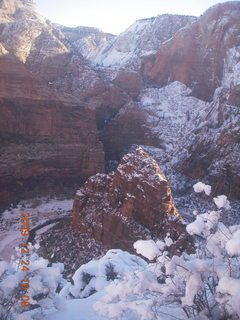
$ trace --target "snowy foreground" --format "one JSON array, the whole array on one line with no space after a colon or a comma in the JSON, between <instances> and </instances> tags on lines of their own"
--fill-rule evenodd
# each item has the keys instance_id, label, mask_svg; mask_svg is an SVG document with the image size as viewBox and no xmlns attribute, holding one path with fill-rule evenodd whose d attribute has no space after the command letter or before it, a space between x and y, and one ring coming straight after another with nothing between
<instances>
[{"instance_id":1,"label":"snowy foreground","mask_svg":"<svg viewBox=\"0 0 240 320\"><path fill-rule=\"evenodd\" d=\"M35 252L38 245L33 246L29 244L30 253L24 256L24 260L29 260L29 270L23 272L21 268L23 255L19 247L17 251L18 257L13 263L0 262L0 296L1 302L0 319L33 320L41 319L52 320L97 320L120 319L124 320L183 319L196 319L200 320L211 319L240 319L240 225L227 227L219 221L222 208L229 208L230 204L226 196L222 195L213 199L217 210L199 214L194 213L196 219L187 226L187 232L196 238L196 250L195 254L184 253L180 256L169 256L169 249L173 242L169 235L163 241L141 240L135 242L134 247L137 253L143 256L146 260L123 251L115 249L108 251L105 256L81 266L75 273L72 282L63 279L62 274L65 266L61 263L49 264L48 260L39 257ZM202 183L197 183L194 187L195 192L210 195L211 187ZM27 307L19 307L23 295L29 297L32 310ZM20 290L20 284L29 280L30 287L26 290Z\"/></svg>"}]
</instances>

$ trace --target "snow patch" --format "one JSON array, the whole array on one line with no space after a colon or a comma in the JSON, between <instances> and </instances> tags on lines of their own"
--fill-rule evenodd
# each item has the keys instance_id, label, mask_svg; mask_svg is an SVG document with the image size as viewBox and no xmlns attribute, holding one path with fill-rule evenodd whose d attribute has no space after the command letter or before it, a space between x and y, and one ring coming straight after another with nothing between
<instances>
[{"instance_id":1,"label":"snow patch","mask_svg":"<svg viewBox=\"0 0 240 320\"><path fill-rule=\"evenodd\" d=\"M209 196L211 192L211 186L209 185L207 185L201 182L196 183L193 187L194 191L197 193L205 192L205 194Z\"/></svg>"},{"instance_id":2,"label":"snow patch","mask_svg":"<svg viewBox=\"0 0 240 320\"><path fill-rule=\"evenodd\" d=\"M218 196L214 198L213 197L214 202L218 208L218 209L222 208L229 209L231 208L230 205L229 201L228 201L226 196L225 195L221 195L219 196Z\"/></svg>"},{"instance_id":3,"label":"snow patch","mask_svg":"<svg viewBox=\"0 0 240 320\"><path fill-rule=\"evenodd\" d=\"M226 250L230 256L239 255L240 255L240 230L237 230L233 235L232 239L231 239L227 242L225 247L226 249Z\"/></svg>"},{"instance_id":4,"label":"snow patch","mask_svg":"<svg viewBox=\"0 0 240 320\"><path fill-rule=\"evenodd\" d=\"M138 240L133 245L137 253L140 254L145 257L149 260L154 260L160 253L160 251L158 245L152 240Z\"/></svg>"}]
</instances>

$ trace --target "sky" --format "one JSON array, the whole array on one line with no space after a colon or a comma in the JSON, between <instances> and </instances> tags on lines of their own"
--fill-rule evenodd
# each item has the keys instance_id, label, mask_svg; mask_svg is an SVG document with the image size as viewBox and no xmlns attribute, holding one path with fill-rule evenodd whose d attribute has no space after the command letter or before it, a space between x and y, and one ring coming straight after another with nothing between
<instances>
[{"instance_id":1,"label":"sky","mask_svg":"<svg viewBox=\"0 0 240 320\"><path fill-rule=\"evenodd\" d=\"M218 0L35 0L39 10L44 17L56 23L71 27L84 26L96 27L103 31L115 34L119 34L123 31L138 19L147 18L166 13L177 14L181 14L199 16L207 9L211 6L224 1Z\"/></svg>"}]
</instances>

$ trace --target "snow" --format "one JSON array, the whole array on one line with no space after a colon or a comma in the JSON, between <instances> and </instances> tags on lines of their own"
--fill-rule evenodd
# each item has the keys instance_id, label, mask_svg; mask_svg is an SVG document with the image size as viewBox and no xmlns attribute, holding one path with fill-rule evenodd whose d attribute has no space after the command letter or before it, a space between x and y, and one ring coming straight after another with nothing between
<instances>
[{"instance_id":1,"label":"snow","mask_svg":"<svg viewBox=\"0 0 240 320\"><path fill-rule=\"evenodd\" d=\"M58 223L53 223L51 224L50 224L44 227L37 230L36 233L38 235L42 234L49 230Z\"/></svg>"},{"instance_id":2,"label":"snow","mask_svg":"<svg viewBox=\"0 0 240 320\"><path fill-rule=\"evenodd\" d=\"M213 211L211 211L211 212L199 215L196 216L196 220L193 222L187 225L186 229L189 234L192 235L197 235L206 237L207 236L210 234L210 230L212 230L217 224L220 217L220 216L219 212Z\"/></svg>"},{"instance_id":3,"label":"snow","mask_svg":"<svg viewBox=\"0 0 240 320\"><path fill-rule=\"evenodd\" d=\"M230 88L234 86L236 86L240 84L240 47L233 47L228 50L226 59L224 61L224 70L222 82L222 86L226 88Z\"/></svg>"},{"instance_id":4,"label":"snow","mask_svg":"<svg viewBox=\"0 0 240 320\"><path fill-rule=\"evenodd\" d=\"M219 196L218 196L214 198L213 197L214 202L218 208L219 209L221 208L230 209L230 204L225 195L221 195Z\"/></svg>"},{"instance_id":5,"label":"snow","mask_svg":"<svg viewBox=\"0 0 240 320\"><path fill-rule=\"evenodd\" d=\"M41 281L41 276L39 275L34 276L30 281L30 284L31 290L38 291L40 291L40 293L43 289L43 285Z\"/></svg>"},{"instance_id":6,"label":"snow","mask_svg":"<svg viewBox=\"0 0 240 320\"><path fill-rule=\"evenodd\" d=\"M0 261L0 277L1 277L3 273L7 270L7 262L4 261Z\"/></svg>"},{"instance_id":7,"label":"snow","mask_svg":"<svg viewBox=\"0 0 240 320\"><path fill-rule=\"evenodd\" d=\"M106 320L110 319L106 316L102 316L93 308L93 304L100 300L103 294L103 292L98 292L85 299L76 299L67 301L66 305L66 309L63 311L57 311L46 314L44 319L47 320L67 320L65 319L74 320Z\"/></svg>"},{"instance_id":8,"label":"snow","mask_svg":"<svg viewBox=\"0 0 240 320\"><path fill-rule=\"evenodd\" d=\"M16 207L6 210L2 214L2 229L0 237L0 259L10 261L12 256L15 254L15 249L22 241L19 226L21 216L20 216L22 212L29 213L30 215L30 227L33 228L51 218L56 218L62 215L70 214L68 212L72 209L73 201L72 199L59 200L57 199L50 199L46 197L38 198L21 201ZM49 229L55 225L53 224L45 227L37 230L37 234L41 234Z\"/></svg>"},{"instance_id":9,"label":"snow","mask_svg":"<svg viewBox=\"0 0 240 320\"><path fill-rule=\"evenodd\" d=\"M66 286L61 290L60 295L66 297L70 294L77 298L83 298L87 297L94 291L99 291L105 288L113 278L121 277L124 274L131 271L143 269L147 264L144 260L140 258L118 249L112 249L107 252L105 256L104 256L98 260L93 260L88 263L81 266L75 273L72 278L74 283L73 285L66 284Z\"/></svg>"},{"instance_id":10,"label":"snow","mask_svg":"<svg viewBox=\"0 0 240 320\"><path fill-rule=\"evenodd\" d=\"M19 230L15 231L16 230L11 230L13 231L3 232L2 233L0 237L0 259L7 260L5 261L10 261L11 256L15 251L15 247L19 245L22 241L21 240L21 235Z\"/></svg>"},{"instance_id":11,"label":"snow","mask_svg":"<svg viewBox=\"0 0 240 320\"><path fill-rule=\"evenodd\" d=\"M8 219L19 218L21 212L26 212L30 213L30 216L33 217L33 216L47 213L49 217L50 212L51 213L55 213L58 211L68 211L72 209L73 200L72 199L68 200L62 200L52 199L48 200L45 198L40 198L38 199L33 199L25 201L22 201L16 208L12 209L5 210L3 213L3 217L4 219ZM35 201L40 202L40 204L34 207L33 208L33 204ZM23 210L23 206L24 204L24 208Z\"/></svg>"},{"instance_id":12,"label":"snow","mask_svg":"<svg viewBox=\"0 0 240 320\"><path fill-rule=\"evenodd\" d=\"M169 235L168 233L164 240L167 247L170 247L173 243L173 241Z\"/></svg>"},{"instance_id":13,"label":"snow","mask_svg":"<svg viewBox=\"0 0 240 320\"><path fill-rule=\"evenodd\" d=\"M100 315L108 314L110 317L113 316L117 317L118 319L128 310L127 314L126 319L153 319L149 316L152 315L151 308L154 303L154 299L145 299L141 296L142 292L148 288L155 291L155 292L159 292L160 286L156 281L156 278L153 273L147 270L144 270L133 273L129 273L125 275L123 281L115 281L105 288L105 295L101 300L94 304L94 308L99 311ZM137 298L136 300L128 299L128 295L132 293ZM139 317L136 317L136 312Z\"/></svg>"},{"instance_id":14,"label":"snow","mask_svg":"<svg viewBox=\"0 0 240 320\"><path fill-rule=\"evenodd\" d=\"M240 280L229 277L224 277L222 278L221 278L218 285L216 289L216 292L220 293L220 294L225 296L223 297L219 297L218 300L220 303L224 301L227 302L226 307L230 312L239 316L240 316L240 302L239 304L240 298Z\"/></svg>"},{"instance_id":15,"label":"snow","mask_svg":"<svg viewBox=\"0 0 240 320\"><path fill-rule=\"evenodd\" d=\"M154 260L160 253L158 245L152 240L138 240L133 245L137 253L140 254L145 257L149 260Z\"/></svg>"},{"instance_id":16,"label":"snow","mask_svg":"<svg viewBox=\"0 0 240 320\"><path fill-rule=\"evenodd\" d=\"M196 193L200 193L204 191L206 195L208 195L209 196L211 192L211 186L209 185L207 185L201 182L196 183L193 187L193 188Z\"/></svg>"},{"instance_id":17,"label":"snow","mask_svg":"<svg viewBox=\"0 0 240 320\"><path fill-rule=\"evenodd\" d=\"M174 163L183 157L187 151L185 147L187 141L191 140L190 132L201 124L200 118L208 108L210 104L191 96L191 89L185 85L177 81L175 81L164 87L160 88L148 88L142 90L139 97L140 101L138 105L141 111L145 113L147 120L146 125L152 134L161 141L159 148L159 154L157 158L161 168L169 179Z\"/></svg>"},{"instance_id":18,"label":"snow","mask_svg":"<svg viewBox=\"0 0 240 320\"><path fill-rule=\"evenodd\" d=\"M17 315L15 319L16 320L33 320L33 319L30 314L24 313L23 314Z\"/></svg>"},{"instance_id":19,"label":"snow","mask_svg":"<svg viewBox=\"0 0 240 320\"><path fill-rule=\"evenodd\" d=\"M192 273L188 279L186 286L185 292L185 296L182 299L182 304L185 305L191 306L194 304L194 300L195 296L200 288L202 287L202 283L201 276L199 273Z\"/></svg>"},{"instance_id":20,"label":"snow","mask_svg":"<svg viewBox=\"0 0 240 320\"><path fill-rule=\"evenodd\" d=\"M194 235L195 234L200 236L201 235L202 235L205 228L205 224L202 218L198 216L197 216L196 220L188 225L187 226L187 231L190 235Z\"/></svg>"},{"instance_id":21,"label":"snow","mask_svg":"<svg viewBox=\"0 0 240 320\"><path fill-rule=\"evenodd\" d=\"M34 261L32 257L30 258L31 260L31 271L35 270L36 269L46 268L48 264L48 260L41 257L41 258L35 260L34 258Z\"/></svg>"},{"instance_id":22,"label":"snow","mask_svg":"<svg viewBox=\"0 0 240 320\"><path fill-rule=\"evenodd\" d=\"M168 233L164 241L142 240L134 243L134 247L150 260L158 256L156 263L147 263L138 257L117 249L109 250L106 255L99 259L91 261L78 269L73 277L74 285L66 281L60 294L56 294L57 288L63 280L61 276L64 266L60 263L53 263L51 267L47 267L47 261L34 254L30 257L32 264L39 267L31 271L30 282L31 286L29 292L32 297L43 292L49 295L37 302L41 307L41 312L37 309L25 313L24 316L36 320L40 317L47 320L64 319L76 319L109 320L114 318L129 320L147 320L160 319L171 320L175 318L183 320L187 319L181 307L186 306L195 308L195 296L204 288L208 297L209 309L218 301L232 315L240 315L239 300L240 296L239 263L237 257L231 257L237 253L230 250L239 250L240 232L240 226L236 225L228 228L219 220L220 216L219 212L212 211L196 216L196 221L202 221L201 234L206 239L206 249L201 248L194 254L189 255L185 252L180 256L169 257L167 247L172 240ZM22 273L18 271L6 277L0 285L8 284L4 291L18 285ZM214 294L207 289L206 282L210 285L212 277L218 285ZM108 278L109 270L112 277Z\"/></svg>"},{"instance_id":23,"label":"snow","mask_svg":"<svg viewBox=\"0 0 240 320\"><path fill-rule=\"evenodd\" d=\"M231 239L227 242L225 247L226 249L226 250L230 256L239 255L240 255L240 229L233 234L232 239Z\"/></svg>"},{"instance_id":24,"label":"snow","mask_svg":"<svg viewBox=\"0 0 240 320\"><path fill-rule=\"evenodd\" d=\"M17 287L20 285L20 282L23 278L24 280L24 272L19 272L15 274L12 274L8 276L1 282L1 288L6 292L11 292Z\"/></svg>"},{"instance_id":25,"label":"snow","mask_svg":"<svg viewBox=\"0 0 240 320\"><path fill-rule=\"evenodd\" d=\"M158 240L157 239L156 244L161 252L162 251L163 251L166 245L166 243L162 241Z\"/></svg>"}]
</instances>

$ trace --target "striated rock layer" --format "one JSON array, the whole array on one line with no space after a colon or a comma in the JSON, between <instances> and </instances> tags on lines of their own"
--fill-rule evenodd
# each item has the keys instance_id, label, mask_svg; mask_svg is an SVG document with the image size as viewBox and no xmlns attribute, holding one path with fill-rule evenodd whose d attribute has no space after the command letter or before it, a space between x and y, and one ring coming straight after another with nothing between
<instances>
[{"instance_id":1,"label":"striated rock layer","mask_svg":"<svg viewBox=\"0 0 240 320\"><path fill-rule=\"evenodd\" d=\"M66 100L48 88L29 72L23 64L13 56L5 52L0 58L0 136L1 140L0 147L1 151L0 160L0 194L1 204L15 200L26 195L42 182L50 181L54 182L65 179L85 179L91 175L104 170L104 154L102 146L97 137L95 110L87 104L79 103L70 97Z\"/></svg>"},{"instance_id":2,"label":"striated rock layer","mask_svg":"<svg viewBox=\"0 0 240 320\"><path fill-rule=\"evenodd\" d=\"M73 228L80 230L111 248L116 247L131 250L133 241L150 236L164 238L168 231L174 239L179 240L178 245L186 245L186 241L187 237L184 232L184 227L181 223L181 218L177 210L174 205L169 184L166 178L162 173L159 168L156 161L148 156L140 147L133 153L128 154L124 156L115 172L108 174L98 174L88 179L84 186L77 191L74 201L73 208Z\"/></svg>"}]
</instances>

